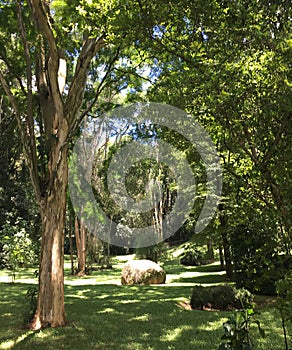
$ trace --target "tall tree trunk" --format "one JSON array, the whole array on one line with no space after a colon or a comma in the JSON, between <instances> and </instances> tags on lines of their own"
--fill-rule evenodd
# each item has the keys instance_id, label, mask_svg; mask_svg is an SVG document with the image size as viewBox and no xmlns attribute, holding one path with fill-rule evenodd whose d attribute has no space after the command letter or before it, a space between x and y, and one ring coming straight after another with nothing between
<instances>
[{"instance_id":1,"label":"tall tree trunk","mask_svg":"<svg viewBox=\"0 0 292 350\"><path fill-rule=\"evenodd\" d=\"M220 243L219 247L219 251L220 263L220 268L221 270L225 270L225 265L223 251L222 245Z\"/></svg>"},{"instance_id":2,"label":"tall tree trunk","mask_svg":"<svg viewBox=\"0 0 292 350\"><path fill-rule=\"evenodd\" d=\"M69 225L69 246L70 252L71 270L71 275L74 275L74 253L73 244L72 231L73 219L71 214L70 212Z\"/></svg>"},{"instance_id":3,"label":"tall tree trunk","mask_svg":"<svg viewBox=\"0 0 292 350\"><path fill-rule=\"evenodd\" d=\"M77 252L78 266L78 270L77 272L78 276L84 276L86 272L86 230L84 225L81 220L80 224L76 215L75 222L75 230L76 244Z\"/></svg>"},{"instance_id":4,"label":"tall tree trunk","mask_svg":"<svg viewBox=\"0 0 292 350\"><path fill-rule=\"evenodd\" d=\"M207 253L208 259L213 260L214 258L214 252L212 238L208 238L207 241Z\"/></svg>"},{"instance_id":5,"label":"tall tree trunk","mask_svg":"<svg viewBox=\"0 0 292 350\"><path fill-rule=\"evenodd\" d=\"M81 256L82 268L82 272L86 273L86 258L87 248L86 250L87 245L86 240L87 242L87 235L86 228L82 219L81 218L80 226L81 244Z\"/></svg>"},{"instance_id":6,"label":"tall tree trunk","mask_svg":"<svg viewBox=\"0 0 292 350\"><path fill-rule=\"evenodd\" d=\"M51 326L52 327L65 326L64 295L64 237L66 206L66 189L68 173L67 154L67 149L63 148L58 166L58 172L56 172L50 188L50 191L44 200L41 207L42 223L42 236L39 275L39 289L36 313L30 327L34 329L38 329Z\"/></svg>"},{"instance_id":7,"label":"tall tree trunk","mask_svg":"<svg viewBox=\"0 0 292 350\"><path fill-rule=\"evenodd\" d=\"M224 254L225 265L226 275L228 279L231 279L233 274L232 260L231 256L230 245L229 240L227 236L227 221L226 216L224 212L224 207L222 203L218 206L220 213L219 217L220 223L220 229L221 233L222 243Z\"/></svg>"},{"instance_id":8,"label":"tall tree trunk","mask_svg":"<svg viewBox=\"0 0 292 350\"><path fill-rule=\"evenodd\" d=\"M232 260L231 257L230 246L225 229L222 232L222 242L224 254L225 265L226 275L228 279L231 279L233 274Z\"/></svg>"}]
</instances>

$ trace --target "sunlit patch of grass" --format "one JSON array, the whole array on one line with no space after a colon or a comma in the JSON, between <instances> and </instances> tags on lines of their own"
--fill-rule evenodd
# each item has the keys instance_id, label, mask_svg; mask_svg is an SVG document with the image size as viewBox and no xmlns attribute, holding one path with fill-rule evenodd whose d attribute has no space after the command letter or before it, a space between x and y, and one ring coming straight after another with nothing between
<instances>
[{"instance_id":1,"label":"sunlit patch of grass","mask_svg":"<svg viewBox=\"0 0 292 350\"><path fill-rule=\"evenodd\" d=\"M192 330L192 327L189 325L183 325L183 326L172 329L171 329L164 334L160 339L162 341L170 342L174 341L178 338L180 337L183 332L188 330Z\"/></svg>"},{"instance_id":2,"label":"sunlit patch of grass","mask_svg":"<svg viewBox=\"0 0 292 350\"><path fill-rule=\"evenodd\" d=\"M179 349L214 350L219 346L223 332L222 324L231 313L225 312L209 312L197 310L185 310L177 306L178 300L188 300L191 294L192 286L184 283L185 277L194 281L190 275L182 275L186 272L200 273L199 277L211 275L213 279L220 277L218 269L212 265L204 267L197 267L187 268L177 265L165 263L165 268L182 280L178 283L155 286L125 286L115 283L108 284L101 281L119 280L122 264L116 264L112 270L94 271L93 275L86 278L70 277L66 276L66 281L74 280L74 284L65 284L65 300L68 326L54 329L46 329L40 332L33 332L23 329L21 316L25 309L24 298L26 291L32 284L26 284L26 279L33 270L26 271L21 283L9 284L0 282L0 349L27 350L77 349L82 350L94 349L107 350L158 350ZM257 341L255 349L264 350L281 349L284 344L279 313L270 305L264 305L259 316L262 326L266 330L267 338L263 339L259 338L256 327L252 327L251 333ZM95 283L91 284L91 278L95 279Z\"/></svg>"},{"instance_id":3,"label":"sunlit patch of grass","mask_svg":"<svg viewBox=\"0 0 292 350\"><path fill-rule=\"evenodd\" d=\"M129 322L134 321L141 321L145 322L150 320L151 319L150 315L146 313L146 314L140 316L136 316L130 319L129 318Z\"/></svg>"},{"instance_id":4,"label":"sunlit patch of grass","mask_svg":"<svg viewBox=\"0 0 292 350\"><path fill-rule=\"evenodd\" d=\"M32 267L28 268L18 268L15 272L15 279L13 280L11 275L12 271L7 269L4 269L0 270L0 283L23 283L28 284L26 283L32 284L36 284L38 283L38 279L36 276L37 267Z\"/></svg>"},{"instance_id":5,"label":"sunlit patch of grass","mask_svg":"<svg viewBox=\"0 0 292 350\"><path fill-rule=\"evenodd\" d=\"M227 321L227 317L222 317L214 321L210 321L206 322L206 324L201 325L200 328L201 330L212 331L217 330L222 328L223 323Z\"/></svg>"}]
</instances>

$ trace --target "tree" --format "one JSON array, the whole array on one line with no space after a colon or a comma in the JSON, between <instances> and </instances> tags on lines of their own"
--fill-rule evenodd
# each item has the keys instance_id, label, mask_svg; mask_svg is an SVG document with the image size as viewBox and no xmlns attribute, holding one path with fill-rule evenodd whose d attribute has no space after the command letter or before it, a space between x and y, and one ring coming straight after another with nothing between
<instances>
[{"instance_id":1,"label":"tree","mask_svg":"<svg viewBox=\"0 0 292 350\"><path fill-rule=\"evenodd\" d=\"M106 86L112 84L119 90L123 87L126 73L115 70L114 65L124 49L129 49L129 38L133 33L135 17L129 21L128 10L125 6L120 7L119 1L100 1L94 4L76 1L56 1L50 3L39 0L30 0L26 2L18 1L1 2L0 73L1 91L6 94L16 119L25 156L42 221L42 233L37 310L30 327L34 329L62 326L66 323L64 305L64 274L63 270L64 256L64 238L67 178L68 174L68 150L73 137L78 129L82 119L95 103ZM88 76L93 80L92 84L87 85ZM103 76L98 76L102 64ZM87 104L83 105L86 90ZM125 11L118 17L121 8ZM91 10L91 19L87 16Z\"/></svg>"},{"instance_id":2,"label":"tree","mask_svg":"<svg viewBox=\"0 0 292 350\"><path fill-rule=\"evenodd\" d=\"M156 36L152 32L152 38L157 44L152 49L157 58L158 78L150 98L163 100L168 103L184 109L193 114L209 131L221 154L225 169L232 179L233 189L226 182L223 191L224 196L231 199L225 208L234 213L234 222L243 218L257 220L257 216L265 216L267 225L273 224L279 240L279 249L291 254L291 190L291 160L289 148L291 141L291 90L289 80L290 74L291 39L288 39L291 28L291 10L288 2L284 0L271 2L242 0L236 2L212 1L203 9L196 3L185 2L173 6L173 16L178 16L181 10L181 18L177 25L163 25ZM158 48L164 47L164 53Z\"/></svg>"},{"instance_id":3,"label":"tree","mask_svg":"<svg viewBox=\"0 0 292 350\"><path fill-rule=\"evenodd\" d=\"M77 215L75 218L75 233L76 243L77 255L78 263L77 272L79 276L84 276L86 272L86 241L87 237L86 228L82 220L79 221Z\"/></svg>"},{"instance_id":4,"label":"tree","mask_svg":"<svg viewBox=\"0 0 292 350\"><path fill-rule=\"evenodd\" d=\"M7 253L10 254L9 250L14 244L4 244L5 238L12 241L14 240L14 235L19 233L24 230L29 234L29 238L35 243L34 246L36 248L38 244L40 236L40 218L37 211L37 207L32 192L32 187L29 180L29 174L25 164L25 160L23 156L22 148L17 131L17 125L9 106L3 95L0 99L0 122L0 188L0 266L7 266ZM36 263L37 259L33 262Z\"/></svg>"},{"instance_id":5,"label":"tree","mask_svg":"<svg viewBox=\"0 0 292 350\"><path fill-rule=\"evenodd\" d=\"M66 101L62 97L66 77L65 58L61 51L54 32L49 10L43 1L28 1L35 27L28 30L24 20L24 9L20 0L16 4L19 35L18 45L22 46L25 60L26 77L24 81L18 76L22 90L23 102L19 100L9 84L2 67L0 75L2 87L8 97L13 108L20 132L26 158L30 171L31 178L42 219L42 239L40 263L38 304L36 313L32 322L32 328L36 329L47 326L61 326L65 324L63 259L65 214L66 202L68 136L75 131L78 112L81 106L89 64L96 53L104 44L104 37L92 38L85 38L82 47ZM38 113L39 136L44 138L46 150L39 154L37 147L35 120L36 113ZM34 29L40 33L36 40L36 45L31 46L29 37ZM34 76L36 80L38 107L34 100L35 96L33 82ZM26 104L26 111L20 106L21 102ZM34 63L32 49L36 50ZM7 61L8 57L2 57L3 62ZM42 164L37 164L39 159ZM12 5L10 10L14 10Z\"/></svg>"}]
</instances>

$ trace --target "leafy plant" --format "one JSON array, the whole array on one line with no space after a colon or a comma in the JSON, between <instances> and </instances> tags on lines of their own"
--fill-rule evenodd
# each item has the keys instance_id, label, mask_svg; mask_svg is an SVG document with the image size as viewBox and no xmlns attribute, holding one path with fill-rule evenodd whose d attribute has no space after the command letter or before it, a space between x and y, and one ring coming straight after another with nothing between
<instances>
[{"instance_id":1,"label":"leafy plant","mask_svg":"<svg viewBox=\"0 0 292 350\"><path fill-rule=\"evenodd\" d=\"M29 323L32 319L34 316L37 306L37 299L38 289L36 286L32 286L28 288L28 289L25 296L25 303L26 307L23 315L24 323Z\"/></svg>"},{"instance_id":2,"label":"leafy plant","mask_svg":"<svg viewBox=\"0 0 292 350\"><path fill-rule=\"evenodd\" d=\"M236 289L228 285L219 285L217 286L204 287L202 286L195 286L193 289L191 298L190 303L193 308L199 308L203 309L205 305L206 306L221 310L227 310L231 308L243 308L252 306L252 302L253 296L248 290L242 289Z\"/></svg>"},{"instance_id":3,"label":"leafy plant","mask_svg":"<svg viewBox=\"0 0 292 350\"><path fill-rule=\"evenodd\" d=\"M291 258L289 255L279 254L277 250L277 245L271 232L267 232L259 228L254 227L250 227L243 225L239 225L231 234L232 257L233 257L234 276L237 287L242 287L246 288L252 292L260 294L272 295L276 295L276 281L284 277L285 273L291 266Z\"/></svg>"},{"instance_id":4,"label":"leafy plant","mask_svg":"<svg viewBox=\"0 0 292 350\"><path fill-rule=\"evenodd\" d=\"M292 323L292 274L291 272L276 283L277 293L278 297L277 298L277 307L280 313L281 318L282 322L282 327L284 336L285 344L285 350L289 350L288 341L289 335L287 326L289 322ZM292 339L291 344L290 350L292 347Z\"/></svg>"},{"instance_id":5,"label":"leafy plant","mask_svg":"<svg viewBox=\"0 0 292 350\"><path fill-rule=\"evenodd\" d=\"M201 308L201 309L209 303L211 303L212 299L211 292L210 288L206 287L199 286L195 286L193 289L191 298L190 303L192 308Z\"/></svg>"},{"instance_id":6,"label":"leafy plant","mask_svg":"<svg viewBox=\"0 0 292 350\"><path fill-rule=\"evenodd\" d=\"M223 324L224 334L221 338L224 342L219 346L218 350L251 350L253 347L249 332L251 323L256 323L258 327L259 332L262 337L265 337L265 333L263 329L262 329L258 320L254 318L255 313L252 308L242 310L238 310L233 314L229 317L228 321Z\"/></svg>"},{"instance_id":7,"label":"leafy plant","mask_svg":"<svg viewBox=\"0 0 292 350\"><path fill-rule=\"evenodd\" d=\"M199 262L203 259L203 255L198 248L199 247L195 244L189 242L184 245L184 250L182 254L181 253L180 263L187 266L197 266L201 264L201 262Z\"/></svg>"},{"instance_id":8,"label":"leafy plant","mask_svg":"<svg viewBox=\"0 0 292 350\"><path fill-rule=\"evenodd\" d=\"M33 263L36 258L34 249L34 245L28 233L23 220L20 219L16 221L15 225L11 225L8 221L4 226L1 233L2 233L1 244L2 242L2 252L1 256L2 260L7 268L11 271L12 282L14 282L17 269L20 267L24 267L29 265Z\"/></svg>"},{"instance_id":9,"label":"leafy plant","mask_svg":"<svg viewBox=\"0 0 292 350\"><path fill-rule=\"evenodd\" d=\"M220 286L216 286L212 287L211 291L212 295L212 305L215 309L224 310L228 309L228 308L236 305L236 300L234 291L232 287L226 285L222 285Z\"/></svg>"},{"instance_id":10,"label":"leafy plant","mask_svg":"<svg viewBox=\"0 0 292 350\"><path fill-rule=\"evenodd\" d=\"M250 291L244 288L236 289L238 288L233 288L234 292L234 294L236 301L236 305L235 303L236 308L240 309L253 308L255 304L253 303L254 296Z\"/></svg>"}]
</instances>

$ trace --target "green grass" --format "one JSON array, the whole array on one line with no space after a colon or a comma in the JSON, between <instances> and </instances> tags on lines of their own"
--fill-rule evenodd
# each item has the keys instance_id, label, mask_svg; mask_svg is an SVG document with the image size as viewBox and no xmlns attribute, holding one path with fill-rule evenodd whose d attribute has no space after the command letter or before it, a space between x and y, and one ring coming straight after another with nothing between
<instances>
[{"instance_id":1,"label":"green grass","mask_svg":"<svg viewBox=\"0 0 292 350\"><path fill-rule=\"evenodd\" d=\"M121 264L117 260L112 270L95 271L92 276L81 278L68 276L69 272L66 264L66 275L65 298L68 326L61 328L32 332L21 328L24 313L27 307L24 303L24 296L30 284L25 281L35 269L24 271L23 278L18 274L16 283L0 283L0 349L14 349L25 350L42 349L47 350L52 349L89 350L93 349L126 350L150 350L179 349L214 350L218 347L222 333L222 323L228 318L229 312L211 312L196 310L186 310L177 306L178 301L188 301L192 288L188 283L194 274L194 281L218 281L222 276L216 265L189 268L178 265L172 262L165 264L166 271L170 273L172 277L165 286L125 286L119 285ZM275 307L263 307L259 317L268 337L264 339L259 339L256 329L252 329L252 333L257 341L255 349L268 350L284 349L284 344L279 316ZM2 279L6 271L1 271L0 275Z\"/></svg>"}]
</instances>

